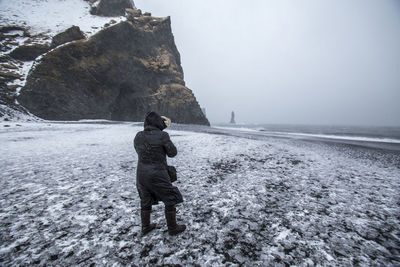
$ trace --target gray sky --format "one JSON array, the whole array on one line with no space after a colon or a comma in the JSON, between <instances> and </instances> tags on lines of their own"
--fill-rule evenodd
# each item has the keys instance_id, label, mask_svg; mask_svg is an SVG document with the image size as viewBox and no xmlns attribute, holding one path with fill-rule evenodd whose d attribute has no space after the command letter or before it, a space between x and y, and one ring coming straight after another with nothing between
<instances>
[{"instance_id":1,"label":"gray sky","mask_svg":"<svg viewBox=\"0 0 400 267\"><path fill-rule=\"evenodd\" d=\"M400 0L252 0L248 1L228 0L135 0L135 6L156 16L164 17L170 15L176 44L180 52L187 86L192 89L201 106L206 108L209 120L213 123L229 122L231 110L235 110L237 122L248 123L348 124L353 125L400 125Z\"/></svg>"}]
</instances>

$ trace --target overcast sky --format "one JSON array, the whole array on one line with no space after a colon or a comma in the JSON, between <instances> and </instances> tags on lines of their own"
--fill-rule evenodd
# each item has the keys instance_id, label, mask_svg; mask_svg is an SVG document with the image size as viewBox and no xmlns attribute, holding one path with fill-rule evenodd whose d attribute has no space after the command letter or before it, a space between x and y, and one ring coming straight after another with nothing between
<instances>
[{"instance_id":1,"label":"overcast sky","mask_svg":"<svg viewBox=\"0 0 400 267\"><path fill-rule=\"evenodd\" d=\"M213 123L228 122L232 109L236 114L237 123L278 123L364 125L400 125L400 0L251 0L247 1L229 0L205 0L199 1L177 0L135 0L136 7L161 17L170 15L176 44L180 52L187 86L193 91L201 106L206 108L209 120Z\"/></svg>"}]
</instances>

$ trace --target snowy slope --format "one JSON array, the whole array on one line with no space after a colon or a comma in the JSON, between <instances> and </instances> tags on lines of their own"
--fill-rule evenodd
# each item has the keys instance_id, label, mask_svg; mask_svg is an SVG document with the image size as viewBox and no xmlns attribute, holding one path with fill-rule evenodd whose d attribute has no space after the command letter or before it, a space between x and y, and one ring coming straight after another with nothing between
<instances>
[{"instance_id":1,"label":"snowy slope","mask_svg":"<svg viewBox=\"0 0 400 267\"><path fill-rule=\"evenodd\" d=\"M89 13L90 9L89 3L82 0L0 0L0 25L24 25L29 28L31 34L45 34L51 36L61 32L74 25L78 26L89 36L96 32L113 19L120 22L124 17L109 18L107 17L94 16Z\"/></svg>"},{"instance_id":2,"label":"snowy slope","mask_svg":"<svg viewBox=\"0 0 400 267\"><path fill-rule=\"evenodd\" d=\"M92 124L20 123L0 123L0 140L2 147L0 158L1 177L0 184L0 265L28 265L35 264L88 266L92 263L99 265L161 265L170 264L212 266L258 266L313 265L332 266L371 265L387 266L399 264L400 215L400 170L398 154L290 140L254 137L249 133L248 138L196 132L169 130L171 138L178 148L178 156L168 161L177 167L179 175L177 184L186 200L180 207L179 221L188 224L188 230L178 237L171 237L167 234L162 205L155 206L152 218L158 225L157 229L144 238L140 236L139 200L135 186L135 172L137 157L133 149L133 137L142 127L134 124Z\"/></svg>"}]
</instances>

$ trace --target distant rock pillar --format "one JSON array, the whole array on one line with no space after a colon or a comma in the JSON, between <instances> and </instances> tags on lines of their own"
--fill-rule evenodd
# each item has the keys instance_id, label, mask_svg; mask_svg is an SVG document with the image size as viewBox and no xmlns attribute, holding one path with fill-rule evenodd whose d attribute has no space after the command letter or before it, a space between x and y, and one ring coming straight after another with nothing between
<instances>
[{"instance_id":1,"label":"distant rock pillar","mask_svg":"<svg viewBox=\"0 0 400 267\"><path fill-rule=\"evenodd\" d=\"M231 113L231 118L230 123L232 124L236 124L235 119L235 114L233 110Z\"/></svg>"}]
</instances>

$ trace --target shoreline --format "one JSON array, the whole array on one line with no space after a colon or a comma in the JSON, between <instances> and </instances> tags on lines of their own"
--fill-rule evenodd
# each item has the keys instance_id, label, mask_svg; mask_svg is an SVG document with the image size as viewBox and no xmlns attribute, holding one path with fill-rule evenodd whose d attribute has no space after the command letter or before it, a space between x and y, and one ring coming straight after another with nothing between
<instances>
[{"instance_id":1,"label":"shoreline","mask_svg":"<svg viewBox=\"0 0 400 267\"><path fill-rule=\"evenodd\" d=\"M197 132L201 132L213 134L220 134L224 135L248 138L267 139L272 138L305 142L321 143L335 145L351 146L357 148L357 147L367 149L377 150L400 155L400 144L395 143L381 142L366 141L360 140L347 140L342 138L338 139L324 137L322 138L311 136L292 135L284 133L285 134L276 134L263 131L252 130L250 131L236 130L232 128L227 129L210 126L212 127L208 127L193 125L178 125L174 124L171 129L182 130L187 130Z\"/></svg>"},{"instance_id":2,"label":"shoreline","mask_svg":"<svg viewBox=\"0 0 400 267\"><path fill-rule=\"evenodd\" d=\"M400 140L395 142L391 142L367 140L354 140L339 136L334 138L330 138L329 135L323 136L324 135L319 136L316 134L309 134L285 132L278 133L261 130L236 128L232 127L216 126L213 125L209 126L173 123L167 130L189 131L213 134L232 136L255 139L267 139L272 138L284 140L291 140L303 142L320 143L329 145L346 146L363 149L368 149L400 155ZM5 127L4 125L34 125L38 124L71 125L123 125L142 126L143 122L130 122L103 120L82 120L78 121L35 121L29 122L7 121L0 122L0 129Z\"/></svg>"}]
</instances>

